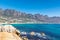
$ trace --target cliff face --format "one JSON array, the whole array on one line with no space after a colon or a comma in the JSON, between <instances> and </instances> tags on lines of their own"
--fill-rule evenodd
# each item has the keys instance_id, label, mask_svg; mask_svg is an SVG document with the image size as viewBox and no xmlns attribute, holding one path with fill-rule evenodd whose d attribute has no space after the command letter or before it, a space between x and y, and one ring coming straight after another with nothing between
<instances>
[{"instance_id":1,"label":"cliff face","mask_svg":"<svg viewBox=\"0 0 60 40\"><path fill-rule=\"evenodd\" d=\"M32 15L33 14L27 14L24 12L17 11L12 9L4 9L6 10L0 9L0 17L4 18L8 18L5 20L8 21L12 19L13 19L22 20L17 22L37 22L50 23L60 23L60 17L50 17L46 15L41 15L40 13ZM17 20L13 21L15 22Z\"/></svg>"}]
</instances>

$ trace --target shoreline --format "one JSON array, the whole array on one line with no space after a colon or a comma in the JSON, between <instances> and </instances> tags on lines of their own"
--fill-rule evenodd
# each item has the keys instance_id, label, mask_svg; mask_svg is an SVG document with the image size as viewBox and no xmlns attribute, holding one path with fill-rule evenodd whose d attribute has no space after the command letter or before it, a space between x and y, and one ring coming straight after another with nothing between
<instances>
[{"instance_id":1,"label":"shoreline","mask_svg":"<svg viewBox=\"0 0 60 40\"><path fill-rule=\"evenodd\" d=\"M0 23L1 24L60 24L60 23Z\"/></svg>"}]
</instances>

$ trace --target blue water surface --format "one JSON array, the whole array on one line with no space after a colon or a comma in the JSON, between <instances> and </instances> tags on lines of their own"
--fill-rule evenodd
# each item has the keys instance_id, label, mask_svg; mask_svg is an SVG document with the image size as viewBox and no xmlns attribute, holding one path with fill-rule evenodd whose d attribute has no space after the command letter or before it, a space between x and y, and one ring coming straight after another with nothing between
<instances>
[{"instance_id":1,"label":"blue water surface","mask_svg":"<svg viewBox=\"0 0 60 40\"><path fill-rule=\"evenodd\" d=\"M60 40L60 24L10 24L12 25L18 29L18 30L23 31L30 32L34 31L35 32L40 32L38 33L43 32L51 38L51 40Z\"/></svg>"}]
</instances>

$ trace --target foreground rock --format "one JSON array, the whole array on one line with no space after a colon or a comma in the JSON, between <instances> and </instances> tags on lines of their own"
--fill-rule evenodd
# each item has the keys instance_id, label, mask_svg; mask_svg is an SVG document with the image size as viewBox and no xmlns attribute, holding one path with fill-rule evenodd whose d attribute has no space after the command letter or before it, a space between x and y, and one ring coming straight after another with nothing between
<instances>
[{"instance_id":1,"label":"foreground rock","mask_svg":"<svg viewBox=\"0 0 60 40\"><path fill-rule=\"evenodd\" d=\"M19 34L18 30L15 30L17 29L10 25L6 25L2 26L4 25L0 25L0 40L22 40L21 36L20 38L19 36L20 32Z\"/></svg>"},{"instance_id":2,"label":"foreground rock","mask_svg":"<svg viewBox=\"0 0 60 40\"><path fill-rule=\"evenodd\" d=\"M16 34L5 32L0 32L0 40L22 40L21 37L17 36Z\"/></svg>"}]
</instances>

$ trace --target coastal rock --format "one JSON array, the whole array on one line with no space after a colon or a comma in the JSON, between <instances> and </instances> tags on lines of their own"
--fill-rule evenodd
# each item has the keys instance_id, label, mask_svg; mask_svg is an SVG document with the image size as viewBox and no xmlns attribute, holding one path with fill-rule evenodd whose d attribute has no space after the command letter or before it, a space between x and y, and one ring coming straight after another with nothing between
<instances>
[{"instance_id":1,"label":"coastal rock","mask_svg":"<svg viewBox=\"0 0 60 40\"><path fill-rule=\"evenodd\" d=\"M0 32L0 40L21 40L23 39L15 34L6 32L5 32Z\"/></svg>"},{"instance_id":2,"label":"coastal rock","mask_svg":"<svg viewBox=\"0 0 60 40\"><path fill-rule=\"evenodd\" d=\"M18 35L20 35L20 31L19 33L18 30L11 25L0 25L0 40L22 40L22 38Z\"/></svg>"}]
</instances>

